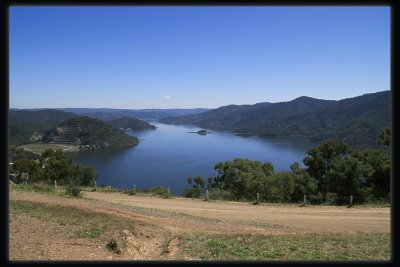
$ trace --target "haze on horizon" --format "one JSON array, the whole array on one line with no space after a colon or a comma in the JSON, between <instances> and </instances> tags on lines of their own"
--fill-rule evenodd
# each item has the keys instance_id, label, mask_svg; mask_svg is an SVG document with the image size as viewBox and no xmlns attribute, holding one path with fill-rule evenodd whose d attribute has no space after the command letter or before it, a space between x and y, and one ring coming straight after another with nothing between
<instances>
[{"instance_id":1,"label":"haze on horizon","mask_svg":"<svg viewBox=\"0 0 400 267\"><path fill-rule=\"evenodd\" d=\"M337 100L390 89L390 7L380 6L306 7L277 6L249 7L244 6L230 7L127 7L108 6L100 7L65 6L60 7L30 6L12 6L10 10L10 67L9 108L107 108L128 109L215 108L231 104L253 104L263 102L284 102L303 96L329 100Z\"/></svg>"}]
</instances>

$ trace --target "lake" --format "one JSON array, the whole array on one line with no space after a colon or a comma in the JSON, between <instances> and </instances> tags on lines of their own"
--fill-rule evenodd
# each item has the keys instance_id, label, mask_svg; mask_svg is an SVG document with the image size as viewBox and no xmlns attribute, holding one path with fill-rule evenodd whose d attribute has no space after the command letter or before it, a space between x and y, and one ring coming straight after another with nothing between
<instances>
[{"instance_id":1,"label":"lake","mask_svg":"<svg viewBox=\"0 0 400 267\"><path fill-rule=\"evenodd\" d=\"M130 135L138 137L140 141L139 145L127 148L116 148L92 151L83 151L73 154L77 163L93 164L99 176L96 185L110 185L116 188L132 188L134 184L138 188L150 188L158 185L170 188L171 193L180 194L189 187L186 181L187 177L201 176L206 181L208 177L218 175L214 168L218 162L232 160L236 157L273 163L275 171L289 170L289 166L296 161L302 164L302 160L306 155L306 150L319 144L304 138L295 137L285 138L252 136L246 137L236 136L229 132L213 131L205 136L190 132L195 132L203 128L187 126L170 125L152 122L158 128L155 130L126 132Z\"/></svg>"}]
</instances>

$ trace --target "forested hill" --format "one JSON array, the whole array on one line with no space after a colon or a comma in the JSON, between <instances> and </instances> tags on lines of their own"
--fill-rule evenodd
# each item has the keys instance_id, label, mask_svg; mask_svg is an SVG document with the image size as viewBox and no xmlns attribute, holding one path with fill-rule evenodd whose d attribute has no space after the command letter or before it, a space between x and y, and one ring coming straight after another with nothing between
<instances>
[{"instance_id":1,"label":"forested hill","mask_svg":"<svg viewBox=\"0 0 400 267\"><path fill-rule=\"evenodd\" d=\"M283 136L300 135L319 140L335 138L353 145L377 145L377 137L383 128L390 126L390 91L384 91L336 101L315 99L310 97L300 97L288 102L272 103L261 103L253 105L245 105L239 106L231 105L208 111L200 114L166 118L161 120L161 123L194 125L215 130L226 130L241 134L259 134L273 136Z\"/></svg>"},{"instance_id":2,"label":"forested hill","mask_svg":"<svg viewBox=\"0 0 400 267\"><path fill-rule=\"evenodd\" d=\"M119 128L135 130L145 130L156 129L156 127L144 121L140 120L130 117L123 117L107 122L111 125L116 128Z\"/></svg>"},{"instance_id":3,"label":"forested hill","mask_svg":"<svg viewBox=\"0 0 400 267\"><path fill-rule=\"evenodd\" d=\"M138 139L128 135L121 130L115 128L109 124L102 121L84 116L77 116L63 122L52 130L43 135L42 142L49 143L56 143L78 145L94 149L101 148L116 147L120 147L138 144Z\"/></svg>"},{"instance_id":4,"label":"forested hill","mask_svg":"<svg viewBox=\"0 0 400 267\"><path fill-rule=\"evenodd\" d=\"M77 115L76 114L52 109L44 109L42 110L31 111L23 110L10 110L8 123L9 129L9 144L17 144L28 143L40 139L41 137L46 131L51 129L60 123Z\"/></svg>"}]
</instances>

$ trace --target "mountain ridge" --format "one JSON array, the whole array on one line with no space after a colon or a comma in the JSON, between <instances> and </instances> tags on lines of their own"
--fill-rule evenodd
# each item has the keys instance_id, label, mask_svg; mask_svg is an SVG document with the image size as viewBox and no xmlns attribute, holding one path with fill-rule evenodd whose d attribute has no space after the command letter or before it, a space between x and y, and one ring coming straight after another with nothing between
<instances>
[{"instance_id":1,"label":"mountain ridge","mask_svg":"<svg viewBox=\"0 0 400 267\"><path fill-rule=\"evenodd\" d=\"M255 134L271 136L279 136L300 135L318 140L323 140L334 138L347 142L352 145L368 145L377 144L377 137L382 128L390 126L390 91L381 91L381 92L365 94L360 96L338 100L326 100L303 96L297 98L290 101L274 103L263 102L252 105L243 105L239 106L231 105L221 107L193 116L170 117L159 120L163 123L172 124L193 125L214 130L225 130L240 134ZM259 106L263 103L269 104Z\"/></svg>"}]
</instances>

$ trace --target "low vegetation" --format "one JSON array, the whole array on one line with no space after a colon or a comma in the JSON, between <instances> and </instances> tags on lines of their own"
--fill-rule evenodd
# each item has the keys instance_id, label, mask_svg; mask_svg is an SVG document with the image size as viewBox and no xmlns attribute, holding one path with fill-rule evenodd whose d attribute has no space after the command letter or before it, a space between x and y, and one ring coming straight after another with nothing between
<instances>
[{"instance_id":1,"label":"low vegetation","mask_svg":"<svg viewBox=\"0 0 400 267\"><path fill-rule=\"evenodd\" d=\"M15 156L13 157L15 161L12 168L14 173L29 173L29 181L32 185L34 187L39 185L45 188L56 185L65 186L65 191L67 195L75 197L80 196L80 186L93 186L98 176L93 166L82 164L74 164L71 155L62 151L61 149L56 150L50 149L46 149L37 159L21 158L15 160ZM20 150L16 149L16 155L23 154Z\"/></svg>"},{"instance_id":2,"label":"low vegetation","mask_svg":"<svg viewBox=\"0 0 400 267\"><path fill-rule=\"evenodd\" d=\"M326 234L315 234L283 235L246 235L236 234L232 235L222 234L215 234L215 235L200 233L202 234L185 234L182 239L180 246L186 256L194 259L211 260L293 260L309 261L330 260L390 260L390 234Z\"/></svg>"},{"instance_id":3,"label":"low vegetation","mask_svg":"<svg viewBox=\"0 0 400 267\"><path fill-rule=\"evenodd\" d=\"M214 168L219 174L215 177L208 177L207 184L200 176L187 178L187 182L192 188L186 189L182 196L193 198L204 197L208 189L208 199L218 199L256 202L257 192L261 202L287 203L303 203L306 194L306 204L346 205L371 203L390 204L390 157L382 151L369 149L353 151L346 143L335 140L328 140L319 146L309 149L306 156L303 160L304 169L297 161L290 166L290 171L275 172L273 165L269 162L263 163L259 161L237 158L231 161L217 163ZM381 139L389 140L388 134L381 134ZM389 132L384 129L384 133Z\"/></svg>"}]
</instances>

